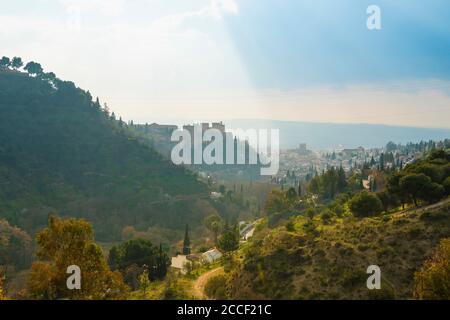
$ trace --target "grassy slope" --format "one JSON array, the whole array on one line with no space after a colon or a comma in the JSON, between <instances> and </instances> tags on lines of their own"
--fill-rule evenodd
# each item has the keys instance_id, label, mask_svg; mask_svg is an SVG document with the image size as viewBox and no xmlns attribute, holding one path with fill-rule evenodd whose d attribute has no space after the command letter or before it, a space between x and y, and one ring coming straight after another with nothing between
<instances>
[{"instance_id":1,"label":"grassy slope","mask_svg":"<svg viewBox=\"0 0 450 320\"><path fill-rule=\"evenodd\" d=\"M231 297L239 299L252 298L299 299L357 299L388 298L407 299L412 297L414 272L419 269L442 237L448 237L450 233L450 203L448 198L438 206L434 205L428 208L390 214L375 218L358 219L348 218L329 225L316 221L318 233L314 236L302 226L306 218L297 216L294 231L287 231L284 226L271 230L260 230L250 246L242 252L242 261L232 273L230 281ZM366 268L373 264L380 266L382 274L382 290L367 290L366 285L367 276Z\"/></svg>"}]
</instances>

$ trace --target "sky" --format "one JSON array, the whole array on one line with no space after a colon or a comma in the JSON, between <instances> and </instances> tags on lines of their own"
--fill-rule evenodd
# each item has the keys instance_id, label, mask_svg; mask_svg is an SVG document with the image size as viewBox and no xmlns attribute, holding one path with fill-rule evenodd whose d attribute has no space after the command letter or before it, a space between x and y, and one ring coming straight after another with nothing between
<instances>
[{"instance_id":1,"label":"sky","mask_svg":"<svg viewBox=\"0 0 450 320\"><path fill-rule=\"evenodd\" d=\"M89 91L126 120L180 124L195 121L215 121L231 119L265 119L349 123L370 123L427 127L450 128L450 20L447 14L450 10L450 3L446 0L370 0L66 0L17 0L1 2L0 10L0 56L20 56L26 61L32 60L41 63L45 70L55 72L59 78L73 81L80 87ZM366 11L370 4L380 7L381 30L368 30L366 23L369 15Z\"/></svg>"}]
</instances>

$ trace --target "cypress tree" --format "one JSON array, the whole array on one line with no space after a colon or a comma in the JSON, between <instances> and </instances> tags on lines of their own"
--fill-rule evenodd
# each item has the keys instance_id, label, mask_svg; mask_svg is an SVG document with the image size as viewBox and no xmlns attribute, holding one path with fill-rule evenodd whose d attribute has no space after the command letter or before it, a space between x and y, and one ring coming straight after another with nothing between
<instances>
[{"instance_id":1,"label":"cypress tree","mask_svg":"<svg viewBox=\"0 0 450 320\"><path fill-rule=\"evenodd\" d=\"M185 234L183 244L183 255L189 255L190 253L190 245L189 232L189 228L187 223L186 225Z\"/></svg>"}]
</instances>

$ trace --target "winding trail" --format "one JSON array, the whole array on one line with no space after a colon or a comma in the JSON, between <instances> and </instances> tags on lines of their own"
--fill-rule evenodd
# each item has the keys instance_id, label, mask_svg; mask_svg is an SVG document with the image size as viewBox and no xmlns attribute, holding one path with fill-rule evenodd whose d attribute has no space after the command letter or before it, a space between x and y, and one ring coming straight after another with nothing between
<instances>
[{"instance_id":1,"label":"winding trail","mask_svg":"<svg viewBox=\"0 0 450 320\"><path fill-rule=\"evenodd\" d=\"M224 272L223 267L219 267L206 272L198 277L195 281L193 285L193 295L199 299L210 299L205 295L204 290L205 286L208 280L213 277L221 274Z\"/></svg>"}]
</instances>

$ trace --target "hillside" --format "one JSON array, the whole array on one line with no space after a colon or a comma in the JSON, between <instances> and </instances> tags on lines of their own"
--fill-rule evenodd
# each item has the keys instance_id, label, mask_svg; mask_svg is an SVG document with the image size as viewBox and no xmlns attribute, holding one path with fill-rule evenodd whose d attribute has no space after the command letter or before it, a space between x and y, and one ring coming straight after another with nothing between
<instances>
[{"instance_id":1,"label":"hillside","mask_svg":"<svg viewBox=\"0 0 450 320\"><path fill-rule=\"evenodd\" d=\"M440 239L450 235L450 202L448 198L439 204L425 208L385 215L379 217L362 219L350 218L328 225L315 218L314 233L306 222L307 218L299 216L294 218L294 227L287 229L284 225L273 229L261 228L250 245L243 250L240 262L231 275L231 297L237 299L261 298L266 299L371 299L375 298L390 299L412 299L413 291L414 272L418 271L438 243ZM366 288L367 267L373 264L380 266L382 274L382 289L371 291Z\"/></svg>"},{"instance_id":2,"label":"hillside","mask_svg":"<svg viewBox=\"0 0 450 320\"><path fill-rule=\"evenodd\" d=\"M236 262L228 276L229 297L236 299L392 299L413 299L416 272L420 271L442 239L450 237L450 169L450 150L438 149L431 151L421 159L401 169L383 170L374 169L379 175L383 175L387 181L385 189L376 192L354 189L348 185L353 176L341 181L342 189L328 194L329 186L339 186L339 176L333 168L312 179L309 186L310 193L299 197L293 188L286 191L273 190L265 204L266 218L259 224L252 240L235 253ZM366 270L371 265L380 266L382 283L381 290L368 290L366 284L368 277ZM448 288L448 276L431 280ZM318 184L319 188L311 188L311 184ZM446 294L436 295L446 299Z\"/></svg>"},{"instance_id":3,"label":"hillside","mask_svg":"<svg viewBox=\"0 0 450 320\"><path fill-rule=\"evenodd\" d=\"M62 81L49 74L33 76L20 72L3 69L0 73L0 218L4 218L32 234L46 223L48 212L56 212L61 215L83 217L93 222L97 238L101 240L119 239L123 226L131 225L142 231L154 225L182 230L187 222L200 221L202 213L196 206L195 195L207 193L207 188L190 172L164 159L150 147L142 144L130 134L126 124L115 119L106 106L102 108L98 101L94 102L90 93L76 87L72 82ZM175 201L181 197L186 201Z\"/></svg>"}]
</instances>

